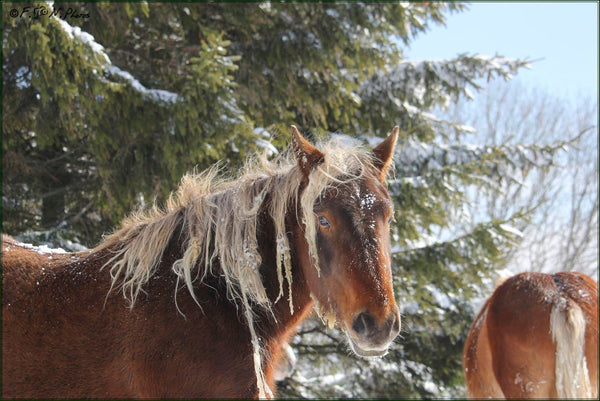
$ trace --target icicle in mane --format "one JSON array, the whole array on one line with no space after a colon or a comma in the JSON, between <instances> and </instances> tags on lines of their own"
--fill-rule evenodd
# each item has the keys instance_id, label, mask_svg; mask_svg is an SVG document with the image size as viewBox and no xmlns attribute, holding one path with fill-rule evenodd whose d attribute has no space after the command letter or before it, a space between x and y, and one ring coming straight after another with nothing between
<instances>
[{"instance_id":1,"label":"icicle in mane","mask_svg":"<svg viewBox=\"0 0 600 401\"><path fill-rule=\"evenodd\" d=\"M94 251L109 250L115 254L104 266L109 267L112 280L111 292L114 287L120 288L133 307L139 294L155 272L174 230L181 225L184 244L184 255L173 264L172 270L187 287L192 297L197 301L194 291L194 285L202 282L207 275L211 274L216 260L226 283L227 295L231 300L240 301L251 333L258 387L261 397L269 391L261 368L260 343L255 331L252 304L271 311L272 302L268 298L259 271L261 261L257 241L257 221L264 199L269 196L268 212L275 225L277 274L279 282L279 298L283 296L284 278L288 284L288 298L291 314L293 309L290 247L285 227L285 216L292 205L296 205L305 229L305 235L315 268L319 270L316 242L316 223L313 209L315 202L325 189L334 183L357 179L366 174L371 174L372 158L371 152L361 148L343 146L339 141L332 140L319 146L325 156L323 162L311 171L307 184L298 199L303 173L290 150L270 163L265 157L249 160L238 178L229 182L216 179L219 169L215 166L200 174L193 173L183 177L179 189L170 197L164 210L155 207L144 213L136 213L125 220L119 230L110 235Z\"/></svg>"}]
</instances>

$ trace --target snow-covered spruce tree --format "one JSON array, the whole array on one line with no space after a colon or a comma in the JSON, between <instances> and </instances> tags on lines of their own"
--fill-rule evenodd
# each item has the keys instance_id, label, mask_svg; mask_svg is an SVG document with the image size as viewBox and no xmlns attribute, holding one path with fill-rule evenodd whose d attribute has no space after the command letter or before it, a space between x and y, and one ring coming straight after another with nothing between
<instances>
[{"instance_id":1,"label":"snow-covered spruce tree","mask_svg":"<svg viewBox=\"0 0 600 401\"><path fill-rule=\"evenodd\" d=\"M477 288L492 275L517 233L511 227L525 212L467 227L463 223L467 191L493 192L499 182L538 164L551 164L554 148L483 146L476 147L460 144L460 134L468 128L435 117L430 110L476 91L475 80L492 75L507 78L527 63L507 58L461 55L452 60L412 62L402 59L402 48L432 23L444 23L445 14L465 8L454 2L227 3L223 2L179 3L90 3L86 2L2 3L3 42L2 228L10 234L51 228L56 233L73 232L91 246L131 208L156 196L159 204L182 174L196 165L201 169L220 158L234 167L246 154L262 147L275 152L289 142L288 128L293 122L317 138L333 132L348 134L363 142L379 140L396 124L404 130L395 159L396 174L389 184L397 208L393 236L395 287L403 315L403 334L385 359L358 362L343 345L341 332L324 329L319 321L309 321L292 341L299 358L296 372L280 384L281 397L431 397L460 394L462 379L460 360L462 344L474 313L470 299L481 295ZM452 135L459 139L452 146L439 139ZM66 15L69 8L80 16Z\"/></svg>"},{"instance_id":2,"label":"snow-covered spruce tree","mask_svg":"<svg viewBox=\"0 0 600 401\"><path fill-rule=\"evenodd\" d=\"M97 243L102 233L110 229L133 207L146 200L164 199L175 186L182 174L196 165L205 167L221 159L237 163L243 159L244 152L256 150L253 127L236 104L233 76L236 58L227 54L228 42L218 30L205 29L203 41L193 50L187 50L183 41L184 31L176 26L169 28L173 14L180 9L172 5L166 14L145 3L19 3L2 3L3 42L2 67L3 140L2 145L3 231L13 233L25 230L41 230L60 231L67 227L88 246ZM162 50L169 42L180 43L180 49ZM101 43L88 31L101 31ZM80 17L66 16L67 9L74 9ZM188 52L183 58L178 50Z\"/></svg>"},{"instance_id":3,"label":"snow-covered spruce tree","mask_svg":"<svg viewBox=\"0 0 600 401\"><path fill-rule=\"evenodd\" d=\"M217 2L183 3L4 2L2 6L3 38L3 137L3 186L5 193L3 228L9 232L28 230L53 230L65 224L74 229L88 246L93 244L135 204L152 201L155 195L159 203L176 185L177 178L195 165L202 169L219 159L228 160L233 167L258 147L269 147L269 139L280 148L288 142L289 124L294 123L314 132L340 131L353 132L360 124L358 91L362 82L380 69L401 59L401 52L391 39L392 35L408 42L412 34L425 30L422 20L442 20L444 13L462 6L444 3L410 7L396 3L377 5L364 4L264 3L232 4Z\"/></svg>"}]
</instances>

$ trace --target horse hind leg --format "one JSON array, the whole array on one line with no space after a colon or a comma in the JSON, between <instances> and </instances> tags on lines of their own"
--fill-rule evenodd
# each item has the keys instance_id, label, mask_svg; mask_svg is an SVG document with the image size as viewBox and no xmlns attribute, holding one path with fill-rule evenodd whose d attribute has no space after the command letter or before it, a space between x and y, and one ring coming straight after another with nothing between
<instances>
[{"instance_id":1,"label":"horse hind leg","mask_svg":"<svg viewBox=\"0 0 600 401\"><path fill-rule=\"evenodd\" d=\"M585 317L580 307L575 303L566 298L562 297L553 306L550 319L550 327L552 338L556 345L555 381L558 398L592 398L591 388L585 355L585 332L586 326Z\"/></svg>"}]
</instances>

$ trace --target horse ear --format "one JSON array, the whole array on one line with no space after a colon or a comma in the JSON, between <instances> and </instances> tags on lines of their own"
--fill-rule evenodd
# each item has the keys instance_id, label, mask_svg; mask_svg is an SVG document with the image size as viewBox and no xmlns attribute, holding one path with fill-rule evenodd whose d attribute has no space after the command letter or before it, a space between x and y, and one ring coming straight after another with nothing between
<instances>
[{"instance_id":1,"label":"horse ear","mask_svg":"<svg viewBox=\"0 0 600 401\"><path fill-rule=\"evenodd\" d=\"M393 161L393 157L395 145L397 140L399 131L399 127L395 126L391 134L382 142L378 145L372 150L374 158L373 164L380 171L379 178L381 182L385 181L387 174L389 168Z\"/></svg>"},{"instance_id":2,"label":"horse ear","mask_svg":"<svg viewBox=\"0 0 600 401\"><path fill-rule=\"evenodd\" d=\"M299 166L305 177L308 177L310 171L324 161L324 154L311 144L301 135L296 126L292 125L291 127L292 137L292 149Z\"/></svg>"}]
</instances>

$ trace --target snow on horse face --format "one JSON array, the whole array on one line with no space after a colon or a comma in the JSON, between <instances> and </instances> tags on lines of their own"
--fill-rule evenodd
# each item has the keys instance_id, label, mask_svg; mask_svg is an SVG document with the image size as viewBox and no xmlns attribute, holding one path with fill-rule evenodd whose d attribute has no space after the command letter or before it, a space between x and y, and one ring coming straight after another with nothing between
<instances>
[{"instance_id":1,"label":"snow on horse face","mask_svg":"<svg viewBox=\"0 0 600 401\"><path fill-rule=\"evenodd\" d=\"M164 208L134 214L92 250L70 254L52 254L38 252L2 236L2 397L36 398L251 398L272 396L277 366L296 327L315 306L328 325L339 324L357 355L368 357L382 356L400 329L400 316L393 296L388 222L392 215L392 203L384 184L399 129L372 150L326 142L317 148L306 141L293 126L291 151L272 161L250 162L234 181L217 180L217 168L184 177L179 188Z\"/></svg>"},{"instance_id":2,"label":"snow on horse face","mask_svg":"<svg viewBox=\"0 0 600 401\"><path fill-rule=\"evenodd\" d=\"M532 273L518 274L509 278L498 287L487 301L470 329L465 345L463 356L463 365L468 393L470 398L598 398L598 286L590 277L576 272L562 272L554 274Z\"/></svg>"}]
</instances>

